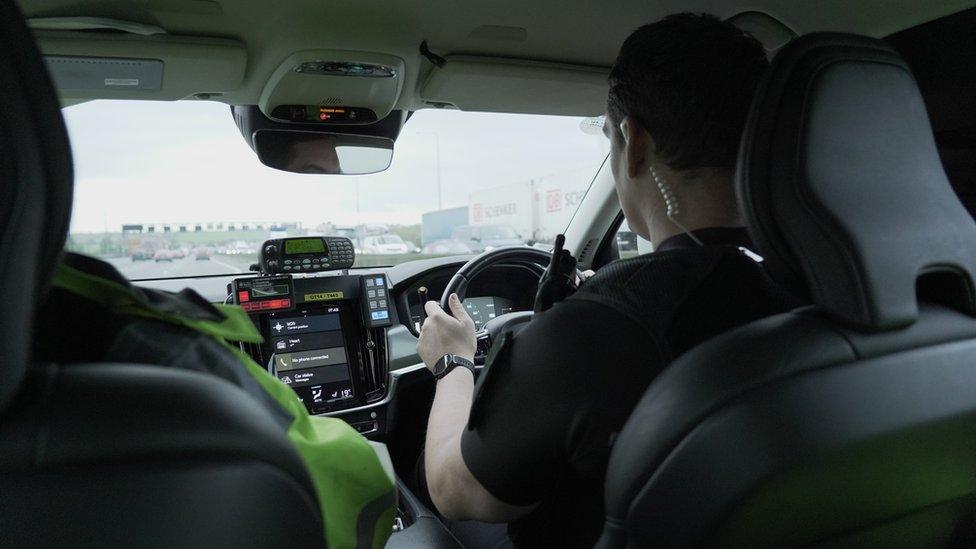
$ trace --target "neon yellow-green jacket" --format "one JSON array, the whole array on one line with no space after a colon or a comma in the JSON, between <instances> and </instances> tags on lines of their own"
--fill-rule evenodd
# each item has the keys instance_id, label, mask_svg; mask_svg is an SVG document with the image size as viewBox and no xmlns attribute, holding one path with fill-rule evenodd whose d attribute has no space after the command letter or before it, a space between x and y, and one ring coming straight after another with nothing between
<instances>
[{"instance_id":1,"label":"neon yellow-green jacket","mask_svg":"<svg viewBox=\"0 0 976 549\"><path fill-rule=\"evenodd\" d=\"M221 316L220 320L195 318L165 310L149 300L146 291L62 264L55 275L54 286L104 306L116 314L142 320L148 319L180 326L210 337L237 360L261 387L292 419L285 432L305 462L316 490L325 528L325 536L330 548L381 548L391 535L396 503L395 482L385 470L372 445L349 425L340 419L310 415L291 389L281 382L239 349L227 342L261 343L262 337L243 309L237 306L214 305ZM180 299L178 294L153 291L154 301L164 298Z\"/></svg>"}]
</instances>

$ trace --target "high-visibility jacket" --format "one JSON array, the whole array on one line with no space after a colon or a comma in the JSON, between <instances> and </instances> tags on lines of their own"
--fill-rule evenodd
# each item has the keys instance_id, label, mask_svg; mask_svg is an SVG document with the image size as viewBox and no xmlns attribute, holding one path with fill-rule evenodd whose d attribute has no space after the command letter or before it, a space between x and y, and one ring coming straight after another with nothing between
<instances>
[{"instance_id":1,"label":"high-visibility jacket","mask_svg":"<svg viewBox=\"0 0 976 549\"><path fill-rule=\"evenodd\" d=\"M383 546L392 532L396 501L395 483L371 443L341 419L310 415L293 391L230 342L261 343L262 337L243 309L237 306L210 304L190 289L175 293L133 287L120 276L110 277L90 272L104 270L118 274L111 266L99 261L101 269L85 269L83 265L97 265L93 259L84 257L84 261L67 261L60 265L54 279L54 286L98 304L127 321L113 345L110 360L122 360L208 371L240 386L258 400L276 418L306 464L317 493L329 548L378 548Z\"/></svg>"}]
</instances>

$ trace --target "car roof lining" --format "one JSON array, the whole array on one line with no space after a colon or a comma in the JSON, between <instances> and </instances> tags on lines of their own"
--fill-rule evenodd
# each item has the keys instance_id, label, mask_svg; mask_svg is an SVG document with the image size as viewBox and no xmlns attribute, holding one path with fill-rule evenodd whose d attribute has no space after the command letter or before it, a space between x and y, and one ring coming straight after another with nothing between
<instances>
[{"instance_id":1,"label":"car roof lining","mask_svg":"<svg viewBox=\"0 0 976 549\"><path fill-rule=\"evenodd\" d=\"M426 102L423 91L436 67L420 53L419 45L425 39L432 51L443 57L484 58L482 79L498 71L497 59L539 63L542 68L556 63L571 71L605 71L612 65L622 40L639 25L679 11L711 12L724 19L744 12L764 13L798 34L827 30L881 37L976 5L976 0L946 0L935 4L910 0L864 0L854 7L844 0L782 2L769 0L755 2L663 0L652 4L642 0L622 0L611 9L599 2L543 0L535 2L504 0L488 3L458 3L445 0L420 0L376 2L349 2L333 0L298 0L270 4L261 0L242 0L231 3L206 0L20 0L21 7L28 18L93 17L159 27L174 38L195 37L231 40L242 44L246 53L245 69L240 83L222 82L219 89L201 89L209 98L231 104L257 104L270 77L285 59L296 52L313 49L357 50L399 57L405 63L403 86L395 107L407 111L428 107L433 103L453 103L448 96L438 95L439 101ZM515 85L504 95L490 89L479 90L455 82L462 108L484 110L593 115L592 81L579 82L555 110L546 108L546 93L519 94ZM53 33L72 33L72 40L102 42L114 31L46 31L37 35L44 52L59 53L47 38ZM207 70L189 63L178 73L172 68L167 76L184 82L207 81ZM104 97L105 93L91 92L62 97L64 104ZM171 94L146 99L177 99L189 88L176 86ZM535 76L524 68L522 80L530 84ZM201 49L196 58L202 60L210 54Z\"/></svg>"}]
</instances>

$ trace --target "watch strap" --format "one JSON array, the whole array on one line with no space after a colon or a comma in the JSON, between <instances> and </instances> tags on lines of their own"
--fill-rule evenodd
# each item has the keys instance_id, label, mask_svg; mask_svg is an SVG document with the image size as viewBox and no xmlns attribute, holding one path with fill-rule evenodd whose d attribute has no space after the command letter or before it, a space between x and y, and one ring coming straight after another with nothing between
<instances>
[{"instance_id":1,"label":"watch strap","mask_svg":"<svg viewBox=\"0 0 976 549\"><path fill-rule=\"evenodd\" d=\"M448 354L441 357L437 362L432 370L433 375L437 380L441 379L447 375L457 367L463 367L469 369L474 375L475 371L474 363L468 359L454 355Z\"/></svg>"}]
</instances>

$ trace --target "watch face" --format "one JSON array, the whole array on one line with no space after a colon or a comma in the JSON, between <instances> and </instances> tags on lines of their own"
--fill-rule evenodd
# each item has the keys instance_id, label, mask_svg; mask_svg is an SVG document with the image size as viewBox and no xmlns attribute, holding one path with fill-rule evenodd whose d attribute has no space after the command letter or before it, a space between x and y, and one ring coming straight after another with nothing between
<instances>
[{"instance_id":1,"label":"watch face","mask_svg":"<svg viewBox=\"0 0 976 549\"><path fill-rule=\"evenodd\" d=\"M435 364L432 370L433 376L438 377L444 374L453 358L451 355L446 355L439 359Z\"/></svg>"}]
</instances>

